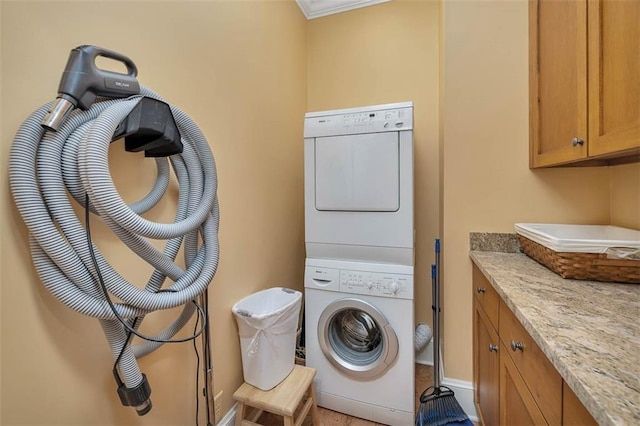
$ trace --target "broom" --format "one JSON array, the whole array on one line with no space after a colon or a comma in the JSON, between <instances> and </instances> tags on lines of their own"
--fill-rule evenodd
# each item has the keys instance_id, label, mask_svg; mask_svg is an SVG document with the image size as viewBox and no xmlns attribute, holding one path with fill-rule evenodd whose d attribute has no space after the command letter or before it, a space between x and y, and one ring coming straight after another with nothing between
<instances>
[{"instance_id":1,"label":"broom","mask_svg":"<svg viewBox=\"0 0 640 426\"><path fill-rule=\"evenodd\" d=\"M439 322L440 308L440 296L439 292L440 278L440 242L438 238L435 241L435 250L436 264L432 266L432 273L433 303L432 307L433 311L434 341L434 385L424 390L420 397L420 406L416 418L416 426L437 426L451 424L468 425L472 425L472 423L457 401L452 390L445 386L441 385L440 378L440 326Z\"/></svg>"}]
</instances>

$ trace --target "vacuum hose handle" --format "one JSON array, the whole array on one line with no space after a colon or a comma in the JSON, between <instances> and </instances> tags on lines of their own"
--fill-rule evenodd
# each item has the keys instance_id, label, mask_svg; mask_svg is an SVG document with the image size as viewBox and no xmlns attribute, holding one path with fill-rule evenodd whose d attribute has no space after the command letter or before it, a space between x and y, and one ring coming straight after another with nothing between
<instances>
[{"instance_id":1,"label":"vacuum hose handle","mask_svg":"<svg viewBox=\"0 0 640 426\"><path fill-rule=\"evenodd\" d=\"M136 79L137 73L137 68L134 62L126 56L114 51L91 45L83 45L75 48L71 51L58 88L58 95L51 108L40 124L47 130L56 131L73 109L78 107L85 111L90 107L98 96L117 98L123 98L140 93L140 86ZM127 69L127 74L99 69L95 62L98 56L109 58L123 63Z\"/></svg>"}]
</instances>

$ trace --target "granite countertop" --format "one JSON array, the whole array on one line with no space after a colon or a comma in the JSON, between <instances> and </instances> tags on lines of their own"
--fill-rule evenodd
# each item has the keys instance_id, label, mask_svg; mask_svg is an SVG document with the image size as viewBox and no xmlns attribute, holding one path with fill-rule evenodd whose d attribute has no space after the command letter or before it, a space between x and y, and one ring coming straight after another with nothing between
<instances>
[{"instance_id":1,"label":"granite countertop","mask_svg":"<svg viewBox=\"0 0 640 426\"><path fill-rule=\"evenodd\" d=\"M483 273L580 400L600 425L640 425L640 284L622 284L564 279L522 253L510 253L486 251L472 244L471 258Z\"/></svg>"}]
</instances>

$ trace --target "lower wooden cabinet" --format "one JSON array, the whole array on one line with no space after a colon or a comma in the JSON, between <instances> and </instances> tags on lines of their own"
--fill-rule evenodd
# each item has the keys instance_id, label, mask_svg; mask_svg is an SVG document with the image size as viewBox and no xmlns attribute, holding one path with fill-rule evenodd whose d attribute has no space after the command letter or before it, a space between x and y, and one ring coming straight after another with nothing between
<instances>
[{"instance_id":1,"label":"lower wooden cabinet","mask_svg":"<svg viewBox=\"0 0 640 426\"><path fill-rule=\"evenodd\" d=\"M473 346L474 394L476 409L482 425L591 425L596 423L583 405L563 380L557 371L485 277L474 264L473 279ZM488 315L485 309L494 304L487 304L487 295L495 295L499 301L497 309L491 308L492 315ZM479 292L478 287L486 290Z\"/></svg>"},{"instance_id":2,"label":"lower wooden cabinet","mask_svg":"<svg viewBox=\"0 0 640 426\"><path fill-rule=\"evenodd\" d=\"M504 355L500 357L500 399L499 403L500 409L500 424L505 425L519 425L523 426L532 425L544 425L548 424L537 405L522 377L511 358ZM508 350L503 344L500 349L504 354Z\"/></svg>"},{"instance_id":3,"label":"lower wooden cabinet","mask_svg":"<svg viewBox=\"0 0 640 426\"><path fill-rule=\"evenodd\" d=\"M562 378L553 365L531 337L516 317L505 303L501 301L500 306L499 337L507 350L501 353L501 358L509 358L516 367L547 423L554 425L561 424L562 396Z\"/></svg>"},{"instance_id":4,"label":"lower wooden cabinet","mask_svg":"<svg viewBox=\"0 0 640 426\"><path fill-rule=\"evenodd\" d=\"M484 424L491 425L497 425L499 422L498 403L499 399L499 339L496 331L484 311L480 306L476 305L474 309L475 316L474 321L476 325L474 336L477 355L474 360L474 370L475 374L474 381L477 385L475 388L475 399L478 413L481 420Z\"/></svg>"},{"instance_id":5,"label":"lower wooden cabinet","mask_svg":"<svg viewBox=\"0 0 640 426\"><path fill-rule=\"evenodd\" d=\"M575 394L565 382L563 385L563 398L562 425L581 426L594 426L598 424L580 401Z\"/></svg>"}]
</instances>

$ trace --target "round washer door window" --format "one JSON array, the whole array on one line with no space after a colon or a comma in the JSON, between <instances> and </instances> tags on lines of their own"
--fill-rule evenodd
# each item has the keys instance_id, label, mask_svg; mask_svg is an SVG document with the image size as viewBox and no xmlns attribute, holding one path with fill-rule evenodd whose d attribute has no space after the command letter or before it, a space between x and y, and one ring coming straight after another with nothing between
<instances>
[{"instance_id":1,"label":"round washer door window","mask_svg":"<svg viewBox=\"0 0 640 426\"><path fill-rule=\"evenodd\" d=\"M394 361L398 352L398 342L396 334L382 313L372 305L359 299L347 298L335 301L326 307L320 317L318 325L318 334L319 344L326 358L337 368L350 376L364 379L376 377L386 370Z\"/></svg>"}]
</instances>

